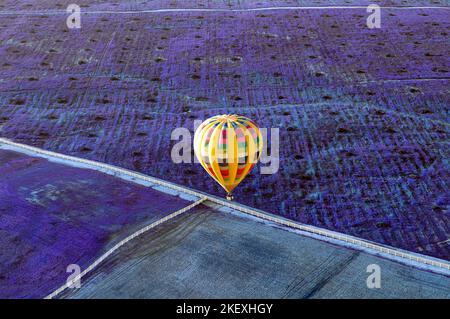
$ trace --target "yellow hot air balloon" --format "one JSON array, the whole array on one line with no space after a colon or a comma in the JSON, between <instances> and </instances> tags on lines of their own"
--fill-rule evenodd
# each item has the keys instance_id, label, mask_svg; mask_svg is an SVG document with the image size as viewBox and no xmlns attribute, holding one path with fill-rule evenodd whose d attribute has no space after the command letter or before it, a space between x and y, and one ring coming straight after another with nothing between
<instances>
[{"instance_id":1,"label":"yellow hot air balloon","mask_svg":"<svg viewBox=\"0 0 450 319\"><path fill-rule=\"evenodd\" d=\"M212 117L206 120L197 128L194 138L194 151L199 161L208 174L222 186L227 192L227 199L231 200L233 190L245 177L252 169L259 159L263 145L263 140L259 129L255 123L249 119L245 117L233 114L234 115L220 115Z\"/></svg>"}]
</instances>

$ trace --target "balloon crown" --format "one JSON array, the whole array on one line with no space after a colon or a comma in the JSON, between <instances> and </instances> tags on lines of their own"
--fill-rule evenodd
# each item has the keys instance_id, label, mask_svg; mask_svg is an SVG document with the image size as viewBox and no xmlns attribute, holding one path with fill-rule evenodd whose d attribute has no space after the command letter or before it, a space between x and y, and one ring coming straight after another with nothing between
<instances>
[{"instance_id":1,"label":"balloon crown","mask_svg":"<svg viewBox=\"0 0 450 319\"><path fill-rule=\"evenodd\" d=\"M217 120L222 121L236 121L238 119L238 115L236 114L222 114L217 116Z\"/></svg>"}]
</instances>

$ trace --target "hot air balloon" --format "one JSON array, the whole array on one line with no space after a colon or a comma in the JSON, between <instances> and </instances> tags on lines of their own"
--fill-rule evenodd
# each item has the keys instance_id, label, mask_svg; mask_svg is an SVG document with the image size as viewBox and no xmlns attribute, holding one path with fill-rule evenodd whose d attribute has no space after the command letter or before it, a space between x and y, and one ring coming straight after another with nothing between
<instances>
[{"instance_id":1,"label":"hot air balloon","mask_svg":"<svg viewBox=\"0 0 450 319\"><path fill-rule=\"evenodd\" d=\"M233 200L232 191L245 177L252 169L259 159L263 145L263 140L259 129L253 121L245 117L233 114L234 115L220 115L212 117L206 120L197 128L194 138L194 151L199 161L208 174L222 186L227 192L227 200Z\"/></svg>"}]
</instances>

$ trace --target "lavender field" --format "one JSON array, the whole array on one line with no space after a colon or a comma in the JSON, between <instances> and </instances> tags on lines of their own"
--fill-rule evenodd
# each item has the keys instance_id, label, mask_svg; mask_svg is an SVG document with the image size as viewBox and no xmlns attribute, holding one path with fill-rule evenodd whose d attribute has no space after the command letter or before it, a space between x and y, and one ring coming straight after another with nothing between
<instances>
[{"instance_id":1,"label":"lavender field","mask_svg":"<svg viewBox=\"0 0 450 319\"><path fill-rule=\"evenodd\" d=\"M70 274L67 270L68 265L76 264L85 269L103 253L130 233L187 205L188 201L153 190L94 171L52 163L45 159L32 157L10 151L0 150L0 173L3 177L0 183L1 216L0 221L0 298L42 298L62 285Z\"/></svg>"},{"instance_id":2,"label":"lavender field","mask_svg":"<svg viewBox=\"0 0 450 319\"><path fill-rule=\"evenodd\" d=\"M141 3L126 1L79 1L82 11L81 29L67 29L65 9L69 1L30 1L1 1L0 11L0 136L49 150L113 164L221 196L223 192L198 164L174 164L171 159L171 133L174 128L186 127L193 133L194 121L223 113L237 113L254 119L260 127L280 127L280 169L275 175L260 175L258 166L235 191L235 199L239 202L299 221L450 261L450 221L449 122L450 88L449 84L450 12L447 1L208 1L151 1ZM369 3L391 6L426 6L431 8L382 8L381 29L367 29L365 8L244 11L240 9L276 6L364 5ZM163 8L206 8L234 9L238 11L137 12Z\"/></svg>"}]
</instances>

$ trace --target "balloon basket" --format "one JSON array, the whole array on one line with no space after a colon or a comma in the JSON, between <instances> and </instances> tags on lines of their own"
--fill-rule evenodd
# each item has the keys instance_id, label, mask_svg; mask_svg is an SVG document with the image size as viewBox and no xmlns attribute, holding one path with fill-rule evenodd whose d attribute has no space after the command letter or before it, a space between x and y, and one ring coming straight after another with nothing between
<instances>
[{"instance_id":1,"label":"balloon basket","mask_svg":"<svg viewBox=\"0 0 450 319\"><path fill-rule=\"evenodd\" d=\"M226 199L229 201L233 200L234 198L232 194L230 192L228 195L227 193Z\"/></svg>"}]
</instances>

